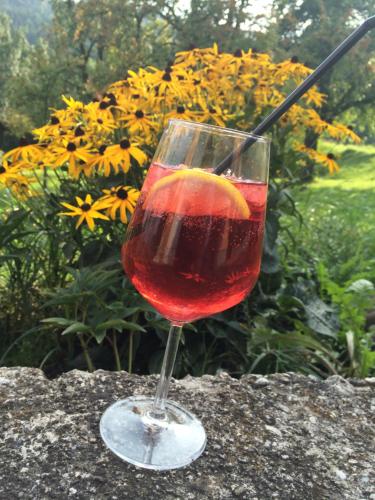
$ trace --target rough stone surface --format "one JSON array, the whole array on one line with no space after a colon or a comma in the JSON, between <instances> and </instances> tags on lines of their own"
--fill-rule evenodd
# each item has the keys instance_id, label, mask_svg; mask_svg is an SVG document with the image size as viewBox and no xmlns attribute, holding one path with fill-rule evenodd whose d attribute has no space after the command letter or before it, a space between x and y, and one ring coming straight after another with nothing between
<instances>
[{"instance_id":1,"label":"rough stone surface","mask_svg":"<svg viewBox=\"0 0 375 500\"><path fill-rule=\"evenodd\" d=\"M202 457L186 468L168 472L154 472L133 467L111 454L102 443L98 429L101 414L110 403L132 394L153 394L156 378L98 371L93 374L73 371L53 380L46 379L40 370L26 368L0 368L0 499L145 499L149 500L237 499L270 500L275 499L350 500L375 499L374 472L375 468L374 437L375 379L345 381L337 376L321 381L294 374L282 374L268 377L248 376L235 380L226 375L189 378L171 383L170 398L182 404L201 418L208 434L208 446Z\"/></svg>"}]
</instances>

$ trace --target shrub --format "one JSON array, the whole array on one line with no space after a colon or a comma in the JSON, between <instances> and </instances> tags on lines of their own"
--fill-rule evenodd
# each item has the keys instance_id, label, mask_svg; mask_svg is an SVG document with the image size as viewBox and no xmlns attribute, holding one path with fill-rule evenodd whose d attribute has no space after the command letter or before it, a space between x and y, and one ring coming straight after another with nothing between
<instances>
[{"instance_id":1,"label":"shrub","mask_svg":"<svg viewBox=\"0 0 375 500\"><path fill-rule=\"evenodd\" d=\"M166 323L143 302L120 275L118 253L129 216L133 211L147 168L164 126L170 118L179 118L247 130L251 130L262 116L281 102L288 91L312 71L293 59L275 64L268 54L238 51L234 54L220 53L216 45L211 48L181 52L162 70L152 67L129 73L124 79L111 85L106 92L87 104L63 96L65 108L52 110L51 119L46 125L33 131L34 141L22 140L20 146L4 154L0 168L0 185L3 189L3 221L5 230L1 254L1 285L11 305L11 315L3 309L1 320L11 333L8 338L14 342L27 327L34 327L38 320L52 315L45 325L65 334L76 334L89 368L94 368L90 354L99 354L94 342L111 346L116 368L122 367L120 357L128 352L128 368L133 366L133 354L141 343L144 356L153 353L147 368L142 358L138 360L138 370L154 370L160 361L153 340L141 333L144 329L153 330L164 342ZM280 235L280 217L282 213L296 213L288 188L294 174L303 170L309 158L319 162L333 172L339 168L333 155L319 153L303 146L303 136L308 129L339 139L360 140L352 130L339 123L326 123L316 110L326 97L312 87L299 103L293 106L272 131L272 155L270 192L262 274L252 307L247 302L225 315L202 322L202 337L185 337L186 347L180 358L180 372L212 371L223 367L235 373L261 368L265 371L279 369L278 362L264 363L265 357L253 359L246 353L246 345L259 348L266 336L253 337L266 328L271 329L267 346L287 345L281 368L287 368L290 348L303 346L300 365L309 357L316 366L317 352L325 349L315 337L314 329L303 324L308 314L293 294L288 306L285 291L291 274L282 269L277 248L289 240L286 233ZM54 357L59 353L63 366L69 366L77 351L77 342L71 339L63 349L61 337L57 335ZM114 280L108 289L97 291L93 271ZM287 339L281 336L275 315L290 335ZM124 340L122 335L118 348L116 335L124 330L132 332ZM249 315L249 306L261 317L253 319ZM89 276L90 286L81 286ZM299 273L299 278L306 278L304 271ZM235 341L231 331L237 331Z\"/></svg>"}]
</instances>

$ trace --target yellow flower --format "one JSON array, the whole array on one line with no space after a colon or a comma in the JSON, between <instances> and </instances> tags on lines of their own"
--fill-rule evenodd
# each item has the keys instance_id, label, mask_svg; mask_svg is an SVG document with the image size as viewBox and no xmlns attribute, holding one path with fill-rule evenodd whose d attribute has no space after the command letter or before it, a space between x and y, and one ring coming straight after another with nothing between
<instances>
[{"instance_id":1,"label":"yellow flower","mask_svg":"<svg viewBox=\"0 0 375 500\"><path fill-rule=\"evenodd\" d=\"M24 201L31 197L35 192L33 193L30 188L29 181L26 177L20 178L12 178L7 181L7 186L15 197L23 201Z\"/></svg>"},{"instance_id":2,"label":"yellow flower","mask_svg":"<svg viewBox=\"0 0 375 500\"><path fill-rule=\"evenodd\" d=\"M189 121L196 121L199 116L200 116L198 112L194 111L193 111L188 107L182 104L179 104L178 106L165 115L165 121L168 122L168 120L172 118L176 118Z\"/></svg>"},{"instance_id":3,"label":"yellow flower","mask_svg":"<svg viewBox=\"0 0 375 500\"><path fill-rule=\"evenodd\" d=\"M103 109L100 108L100 103L96 102L91 102L85 106L84 115L87 121L87 125L91 133L109 133L118 127L117 126L112 114L107 108Z\"/></svg>"},{"instance_id":4,"label":"yellow flower","mask_svg":"<svg viewBox=\"0 0 375 500\"><path fill-rule=\"evenodd\" d=\"M11 158L13 162L21 158L24 160L30 160L37 161L42 155L42 151L39 145L35 144L29 144L27 140L21 138L20 145L4 154L3 157L6 160Z\"/></svg>"},{"instance_id":5,"label":"yellow flower","mask_svg":"<svg viewBox=\"0 0 375 500\"><path fill-rule=\"evenodd\" d=\"M20 169L17 165L15 166L9 165L9 161L3 160L2 164L0 164L0 184L7 185L11 181L16 181L23 182L26 178L20 173Z\"/></svg>"},{"instance_id":6,"label":"yellow flower","mask_svg":"<svg viewBox=\"0 0 375 500\"><path fill-rule=\"evenodd\" d=\"M117 156L116 149L113 154L106 144L102 144L98 149L98 154L92 158L90 162L90 166L97 169L97 171L102 171L107 178L110 175L112 167L118 172L118 168L116 170L117 160Z\"/></svg>"},{"instance_id":7,"label":"yellow flower","mask_svg":"<svg viewBox=\"0 0 375 500\"><path fill-rule=\"evenodd\" d=\"M62 94L62 99L66 104L70 110L75 111L83 111L84 107L84 104L80 101L76 101L74 98L70 97L66 97L63 95Z\"/></svg>"},{"instance_id":8,"label":"yellow flower","mask_svg":"<svg viewBox=\"0 0 375 500\"><path fill-rule=\"evenodd\" d=\"M57 215L62 215L74 217L78 217L78 220L76 224L76 230L85 220L91 232L94 229L95 225L94 219L96 218L106 220L110 219L105 215L98 211L107 208L108 204L102 201L98 201L92 202L92 198L90 194L87 194L85 200L83 200L77 196L76 199L78 206L74 206L64 202L60 204L71 211L69 212L61 212Z\"/></svg>"},{"instance_id":9,"label":"yellow flower","mask_svg":"<svg viewBox=\"0 0 375 500\"><path fill-rule=\"evenodd\" d=\"M108 208L107 213L111 218L112 220L116 220L116 212L119 211L120 213L120 218L123 223L127 223L126 210L131 214L134 210L135 206L141 192L130 186L123 186L119 185L121 186L111 188L110 190L106 189L102 191L106 194L100 199L104 202L108 202L111 206Z\"/></svg>"},{"instance_id":10,"label":"yellow flower","mask_svg":"<svg viewBox=\"0 0 375 500\"><path fill-rule=\"evenodd\" d=\"M163 70L159 70L156 68L150 67L154 72L152 75L152 79L153 87L156 88L159 96L164 96L170 91L176 96L180 97L184 97L186 93L185 87L187 82L188 76L187 72L181 67L177 65L169 65Z\"/></svg>"},{"instance_id":11,"label":"yellow flower","mask_svg":"<svg viewBox=\"0 0 375 500\"><path fill-rule=\"evenodd\" d=\"M125 173L129 170L131 164L131 160L132 156L141 166L147 159L147 156L142 150L138 148L136 143L131 144L130 140L123 138L119 144L110 146L108 148L108 154L114 158L115 163L112 164L116 173L118 173L118 166L120 166Z\"/></svg>"},{"instance_id":12,"label":"yellow flower","mask_svg":"<svg viewBox=\"0 0 375 500\"><path fill-rule=\"evenodd\" d=\"M328 168L330 174L332 174L336 171L339 171L340 168L336 161L336 156L332 153L324 154L317 151L311 148L309 148L301 144L294 147L299 151L303 152L313 160L323 165Z\"/></svg>"},{"instance_id":13,"label":"yellow flower","mask_svg":"<svg viewBox=\"0 0 375 500\"><path fill-rule=\"evenodd\" d=\"M228 118L219 106L213 104L208 106L206 106L206 104L202 102L201 104L202 110L201 122L202 121L212 121L217 125L223 127L225 126L225 122Z\"/></svg>"},{"instance_id":14,"label":"yellow flower","mask_svg":"<svg viewBox=\"0 0 375 500\"><path fill-rule=\"evenodd\" d=\"M73 142L68 142L64 141L62 146L55 146L51 148L51 153L49 158L49 162L52 167L58 167L63 165L68 162L69 164L69 175L74 178L78 178L81 171L79 167L79 162L80 160L88 164L92 157L92 153L90 148L88 145L84 146L78 146Z\"/></svg>"},{"instance_id":15,"label":"yellow flower","mask_svg":"<svg viewBox=\"0 0 375 500\"><path fill-rule=\"evenodd\" d=\"M153 129L157 128L157 124L151 120L146 112L140 109L135 109L134 111L126 114L120 120L126 122L126 125L129 129L130 134L134 135L135 134L142 133L147 136L151 134L152 130Z\"/></svg>"}]
</instances>

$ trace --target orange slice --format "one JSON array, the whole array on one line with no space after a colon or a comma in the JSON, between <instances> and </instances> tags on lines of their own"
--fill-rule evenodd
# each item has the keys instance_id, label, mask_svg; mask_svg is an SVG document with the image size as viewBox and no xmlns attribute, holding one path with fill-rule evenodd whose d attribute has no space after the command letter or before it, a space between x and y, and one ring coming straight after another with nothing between
<instances>
[{"instance_id":1,"label":"orange slice","mask_svg":"<svg viewBox=\"0 0 375 500\"><path fill-rule=\"evenodd\" d=\"M179 170L157 181L150 190L145 200L143 209L159 214L172 213L190 216L207 215L238 219L249 219L250 211L243 194L227 179L195 168Z\"/></svg>"}]
</instances>

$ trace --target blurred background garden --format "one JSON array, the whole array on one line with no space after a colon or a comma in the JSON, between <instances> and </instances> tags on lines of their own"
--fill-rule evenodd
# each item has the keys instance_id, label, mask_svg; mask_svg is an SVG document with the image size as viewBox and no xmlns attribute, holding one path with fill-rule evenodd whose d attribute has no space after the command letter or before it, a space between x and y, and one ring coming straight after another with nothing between
<instances>
[{"instance_id":1,"label":"blurred background garden","mask_svg":"<svg viewBox=\"0 0 375 500\"><path fill-rule=\"evenodd\" d=\"M362 21L375 13L372 0L0 0L0 365L42 367L50 377L73 368L123 370L138 373L159 372L169 325L139 296L122 271L119 255L124 232L161 132L169 118L176 117L250 131L268 113ZM270 185L262 273L256 288L244 302L223 313L186 326L176 365L176 375L215 373L222 369L233 375L297 371L323 378L332 374L363 377L375 374L375 34L368 34L269 132L272 142Z\"/></svg>"}]
</instances>

